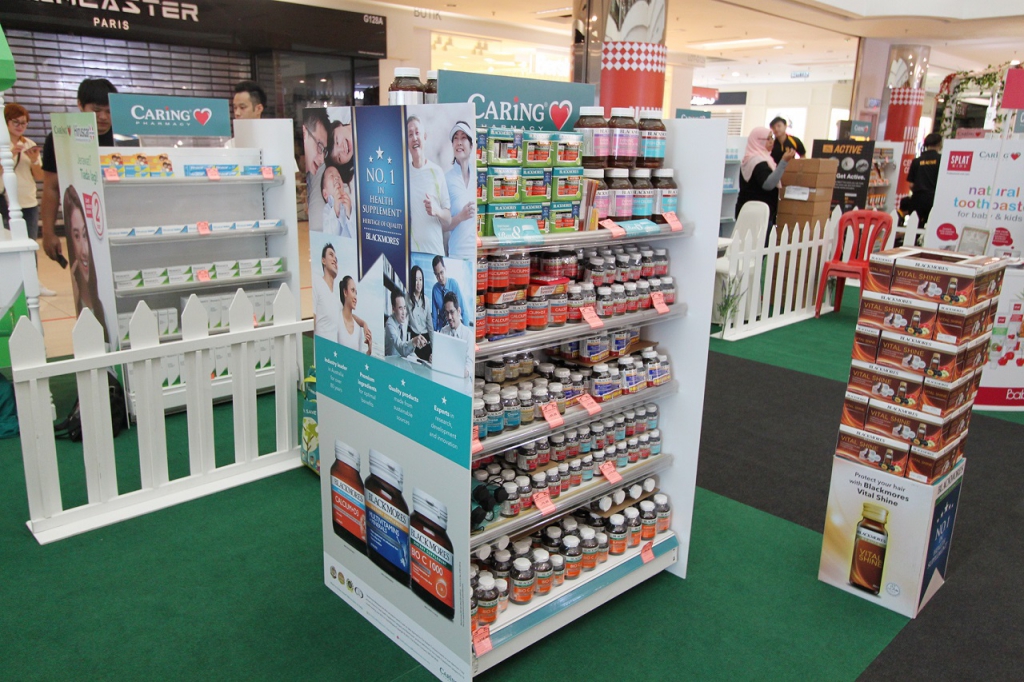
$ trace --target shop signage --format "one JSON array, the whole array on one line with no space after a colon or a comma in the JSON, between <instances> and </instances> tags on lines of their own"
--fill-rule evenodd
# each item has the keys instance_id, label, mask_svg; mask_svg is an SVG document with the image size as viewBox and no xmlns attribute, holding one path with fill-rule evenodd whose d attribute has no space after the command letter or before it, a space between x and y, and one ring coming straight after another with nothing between
<instances>
[{"instance_id":1,"label":"shop signage","mask_svg":"<svg viewBox=\"0 0 1024 682\"><path fill-rule=\"evenodd\" d=\"M850 132L852 136L868 138L871 136L871 123L867 121L850 120Z\"/></svg>"},{"instance_id":2,"label":"shop signage","mask_svg":"<svg viewBox=\"0 0 1024 682\"><path fill-rule=\"evenodd\" d=\"M676 109L675 118L711 118L711 112L708 111L685 109Z\"/></svg>"},{"instance_id":3,"label":"shop signage","mask_svg":"<svg viewBox=\"0 0 1024 682\"><path fill-rule=\"evenodd\" d=\"M190 2L175 0L5 0L0 6L0 23L6 28L59 32L188 45L204 45L225 48L296 50L309 47L324 48L337 55L386 57L386 19L382 16L315 7L271 0L197 0Z\"/></svg>"},{"instance_id":4,"label":"shop signage","mask_svg":"<svg viewBox=\"0 0 1024 682\"><path fill-rule=\"evenodd\" d=\"M476 120L479 127L506 125L535 130L570 131L578 118L580 107L595 105L595 86L588 84L551 82L499 76L491 76L441 70L438 75L438 96L441 103L472 102L476 107Z\"/></svg>"},{"instance_id":5,"label":"shop signage","mask_svg":"<svg viewBox=\"0 0 1024 682\"><path fill-rule=\"evenodd\" d=\"M110 98L112 125L115 134L128 136L143 135L196 136L209 137L231 137L231 125L227 100L223 99L123 94L112 94Z\"/></svg>"},{"instance_id":6,"label":"shop signage","mask_svg":"<svg viewBox=\"0 0 1024 682\"><path fill-rule=\"evenodd\" d=\"M815 140L813 148L813 158L834 158L840 160L831 203L832 207L839 206L843 212L866 207L868 190L872 169L874 143L846 140L841 141L827 140Z\"/></svg>"}]
</instances>

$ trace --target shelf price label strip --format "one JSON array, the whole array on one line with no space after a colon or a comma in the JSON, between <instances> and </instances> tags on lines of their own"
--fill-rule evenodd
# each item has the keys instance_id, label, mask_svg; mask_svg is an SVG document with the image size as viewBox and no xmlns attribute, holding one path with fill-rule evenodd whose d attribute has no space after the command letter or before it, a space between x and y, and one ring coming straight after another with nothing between
<instances>
[{"instance_id":1,"label":"shelf price label strip","mask_svg":"<svg viewBox=\"0 0 1024 682\"><path fill-rule=\"evenodd\" d=\"M545 241L544 235L539 231L536 220L532 219L498 218L492 219L494 235L498 238L500 246L544 245Z\"/></svg>"},{"instance_id":2,"label":"shelf price label strip","mask_svg":"<svg viewBox=\"0 0 1024 682\"><path fill-rule=\"evenodd\" d=\"M639 552L616 566L598 574L591 579L578 584L574 589L568 590L522 617L498 629L489 632L492 647L500 647L565 610L625 577L630 573L641 568L650 561L674 550L679 546L679 541L674 534L665 534L669 536L648 543L653 545L650 550L652 557L648 561L644 560Z\"/></svg>"}]
</instances>

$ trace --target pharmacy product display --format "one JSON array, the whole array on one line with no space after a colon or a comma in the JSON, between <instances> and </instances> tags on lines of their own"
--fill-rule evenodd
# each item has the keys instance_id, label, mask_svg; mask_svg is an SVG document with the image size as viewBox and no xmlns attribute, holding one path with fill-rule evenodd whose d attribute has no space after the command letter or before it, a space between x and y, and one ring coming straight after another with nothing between
<instances>
[{"instance_id":1,"label":"pharmacy product display","mask_svg":"<svg viewBox=\"0 0 1024 682\"><path fill-rule=\"evenodd\" d=\"M92 225L87 253L81 239L68 248L76 261L82 254L91 255L72 271L80 274L86 266L92 270L87 276L76 273L76 290L88 299L94 312L122 348L130 346L127 323L141 300L157 313L161 340L179 339L180 315L190 294L198 294L208 314L211 334L227 330L226 308L237 289L244 289L253 303L257 325L271 323L273 301L281 285L286 283L298 303L298 252L294 176L285 170L293 167L291 127L286 120L235 121L234 148L169 146L165 147L98 148L92 138L93 156L78 155L79 168L60 169L62 177L96 178L94 186L77 183L64 189L66 213L74 215L79 204ZM169 360L164 369L165 405L170 409L185 406L180 372ZM225 359L210 358L214 399L231 395L231 383ZM257 387L269 390L275 381L269 368L270 346L265 347L265 360L257 360ZM131 376L126 387L131 395Z\"/></svg>"},{"instance_id":2,"label":"pharmacy product display","mask_svg":"<svg viewBox=\"0 0 1024 682\"><path fill-rule=\"evenodd\" d=\"M316 326L316 406L321 458L325 583L441 679L469 679L666 568L685 577L700 426L718 206L703 199L721 188L685 159L723 154L724 126L711 121L620 123L638 139L632 158L663 158L673 177L638 174L641 211L658 183L673 191L690 230L657 223L636 231L599 226L585 202L600 186L583 165L591 151L581 131L476 130L473 107L464 103L323 110L329 130L347 127L355 146L375 153L354 157L350 194L355 201L350 234L311 233ZM491 200L514 197L521 210L553 211L560 198L570 205L561 219L516 234L497 213L484 223ZM435 219L447 209L449 218L470 219L470 240ZM576 548L552 542L556 529L576 528L582 536Z\"/></svg>"},{"instance_id":3,"label":"pharmacy product display","mask_svg":"<svg viewBox=\"0 0 1024 682\"><path fill-rule=\"evenodd\" d=\"M913 618L943 583L965 462L964 455L974 400L988 356L995 313L1007 261L905 246L871 255L853 346L853 359L835 452L819 578L849 592L868 596L895 611Z\"/></svg>"}]
</instances>

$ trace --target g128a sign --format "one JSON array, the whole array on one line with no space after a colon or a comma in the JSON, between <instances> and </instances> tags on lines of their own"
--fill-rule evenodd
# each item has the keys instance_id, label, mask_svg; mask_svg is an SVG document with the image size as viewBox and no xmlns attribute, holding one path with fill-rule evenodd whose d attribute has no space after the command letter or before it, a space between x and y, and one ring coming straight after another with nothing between
<instances>
[{"instance_id":1,"label":"g128a sign","mask_svg":"<svg viewBox=\"0 0 1024 682\"><path fill-rule=\"evenodd\" d=\"M440 103L471 102L476 106L477 127L505 125L534 130L571 131L579 115L580 106L593 106L595 101L595 86L588 84L554 82L499 76L491 76L441 70L438 75L438 99Z\"/></svg>"},{"instance_id":2,"label":"g128a sign","mask_svg":"<svg viewBox=\"0 0 1024 682\"><path fill-rule=\"evenodd\" d=\"M231 127L227 100L208 98L174 97L126 94L110 94L112 127L115 134L127 136L144 135L197 136L210 137L231 137Z\"/></svg>"}]
</instances>

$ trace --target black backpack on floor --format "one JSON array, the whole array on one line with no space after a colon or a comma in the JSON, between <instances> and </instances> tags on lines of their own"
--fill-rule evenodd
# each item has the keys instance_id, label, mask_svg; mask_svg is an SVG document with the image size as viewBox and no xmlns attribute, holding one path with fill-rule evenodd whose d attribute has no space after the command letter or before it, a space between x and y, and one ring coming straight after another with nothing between
<instances>
[{"instance_id":1,"label":"black backpack on floor","mask_svg":"<svg viewBox=\"0 0 1024 682\"><path fill-rule=\"evenodd\" d=\"M128 427L128 418L124 392L120 382L111 372L107 372L109 387L109 398L113 437L117 436ZM54 429L56 437L65 437L75 442L80 442L82 438L82 429L79 400L77 400L66 419L54 425Z\"/></svg>"}]
</instances>

